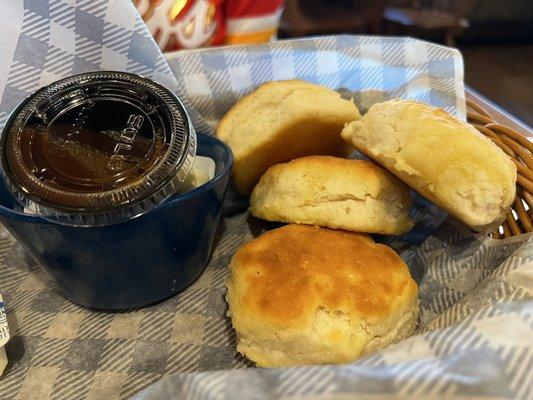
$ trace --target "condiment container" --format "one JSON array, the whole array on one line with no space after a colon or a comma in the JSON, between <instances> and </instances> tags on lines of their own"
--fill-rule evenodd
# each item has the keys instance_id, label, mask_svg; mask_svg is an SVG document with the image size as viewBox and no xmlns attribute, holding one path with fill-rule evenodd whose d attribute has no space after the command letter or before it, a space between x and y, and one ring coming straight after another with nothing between
<instances>
[{"instance_id":1,"label":"condiment container","mask_svg":"<svg viewBox=\"0 0 533 400\"><path fill-rule=\"evenodd\" d=\"M0 296L0 378L7 365L8 361L7 355L5 347L10 338L9 329L7 322L3 300L1 293Z\"/></svg>"},{"instance_id":2,"label":"condiment container","mask_svg":"<svg viewBox=\"0 0 533 400\"><path fill-rule=\"evenodd\" d=\"M23 102L11 115L1 136L0 220L38 263L54 278L65 295L80 304L101 309L120 309L146 305L173 295L194 281L204 269L210 253L232 165L232 157L230 149L217 139L195 133L184 107L177 97L161 86L145 78L125 73L103 71L74 76L54 83L38 91ZM197 155L210 158L214 164L214 177L196 188L183 190L198 171L191 172Z\"/></svg>"}]
</instances>

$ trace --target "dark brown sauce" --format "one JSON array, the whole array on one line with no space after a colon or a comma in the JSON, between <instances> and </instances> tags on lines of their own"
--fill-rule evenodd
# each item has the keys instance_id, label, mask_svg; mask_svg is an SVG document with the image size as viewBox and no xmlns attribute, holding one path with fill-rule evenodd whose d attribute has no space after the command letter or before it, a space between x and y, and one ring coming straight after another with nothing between
<instances>
[{"instance_id":1,"label":"dark brown sauce","mask_svg":"<svg viewBox=\"0 0 533 400\"><path fill-rule=\"evenodd\" d=\"M154 125L149 116L141 109L127 102L110 99L96 102L91 101L83 102L65 111L61 112L46 124L35 115L26 123L18 135L11 135L7 142L7 158L15 177L25 192L32 193L54 203L71 203L71 195L66 197L60 192L94 193L116 189L129 185L139 180L159 162L168 149L168 145L155 130L160 128Z\"/></svg>"}]
</instances>

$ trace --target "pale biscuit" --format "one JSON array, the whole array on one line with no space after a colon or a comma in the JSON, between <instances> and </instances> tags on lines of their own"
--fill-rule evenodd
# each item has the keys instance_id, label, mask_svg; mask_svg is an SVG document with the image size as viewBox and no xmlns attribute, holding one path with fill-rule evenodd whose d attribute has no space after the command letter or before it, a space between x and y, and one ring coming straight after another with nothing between
<instances>
[{"instance_id":1,"label":"pale biscuit","mask_svg":"<svg viewBox=\"0 0 533 400\"><path fill-rule=\"evenodd\" d=\"M342 130L342 137L364 154L378 162L421 194L429 199L472 228L481 231L490 229L502 222L514 199L517 174L515 165L504 152L470 125L457 119L441 109L432 107L418 102L406 100L392 100L373 105L360 121L350 123Z\"/></svg>"},{"instance_id":2,"label":"pale biscuit","mask_svg":"<svg viewBox=\"0 0 533 400\"><path fill-rule=\"evenodd\" d=\"M409 230L413 224L409 217L411 201L408 187L396 177L372 161L360 160L351 160L328 156L309 156L271 167L261 178L251 194L250 209L254 216L271 221L308 224L325 227L361 232L387 234L401 234Z\"/></svg>"},{"instance_id":3,"label":"pale biscuit","mask_svg":"<svg viewBox=\"0 0 533 400\"><path fill-rule=\"evenodd\" d=\"M359 112L352 101L342 99L339 93L321 86L297 80L267 82L253 92L239 100L222 119L216 130L216 135L232 149L234 157L233 182L238 191L248 196L262 174L272 165L299 157L316 154L345 155L349 148L340 137L340 132L346 123L360 118Z\"/></svg>"}]
</instances>

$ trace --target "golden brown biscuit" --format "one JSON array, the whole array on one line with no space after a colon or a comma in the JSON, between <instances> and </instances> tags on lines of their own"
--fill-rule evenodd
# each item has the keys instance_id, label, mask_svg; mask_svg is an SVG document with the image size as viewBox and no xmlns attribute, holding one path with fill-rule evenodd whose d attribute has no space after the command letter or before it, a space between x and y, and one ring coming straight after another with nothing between
<instances>
[{"instance_id":1,"label":"golden brown biscuit","mask_svg":"<svg viewBox=\"0 0 533 400\"><path fill-rule=\"evenodd\" d=\"M308 364L350 362L361 356L413 334L418 316L418 289L405 264L391 248L374 242L368 235L302 225L288 225L268 232L241 247L231 261L227 298L230 316L238 338L237 350L260 366L267 367L279 367Z\"/></svg>"},{"instance_id":2,"label":"golden brown biscuit","mask_svg":"<svg viewBox=\"0 0 533 400\"><path fill-rule=\"evenodd\" d=\"M393 175L371 161L351 160L328 156L310 156L293 160L287 163L273 166L262 176L252 193L250 203L250 209L253 215L266 220L293 223L299 223L360 232L388 234L403 234L413 226L409 216L411 200L408 187Z\"/></svg>"},{"instance_id":3,"label":"golden brown biscuit","mask_svg":"<svg viewBox=\"0 0 533 400\"><path fill-rule=\"evenodd\" d=\"M373 105L360 121L348 124L342 131L342 137L359 150L382 165L424 196L437 204L464 223L476 230L486 230L498 225L504 218L515 197L516 167L504 152L470 125L461 121L442 110L418 102L406 100L393 100Z\"/></svg>"},{"instance_id":4,"label":"golden brown biscuit","mask_svg":"<svg viewBox=\"0 0 533 400\"><path fill-rule=\"evenodd\" d=\"M248 196L260 177L270 166L306 155L320 154L343 155L347 153L348 146L343 142L339 135L345 123L361 118L357 109L351 101L341 99L340 94L321 86L298 80L268 82L237 102L222 119L215 134L232 148L234 157L233 182L239 192Z\"/></svg>"}]
</instances>

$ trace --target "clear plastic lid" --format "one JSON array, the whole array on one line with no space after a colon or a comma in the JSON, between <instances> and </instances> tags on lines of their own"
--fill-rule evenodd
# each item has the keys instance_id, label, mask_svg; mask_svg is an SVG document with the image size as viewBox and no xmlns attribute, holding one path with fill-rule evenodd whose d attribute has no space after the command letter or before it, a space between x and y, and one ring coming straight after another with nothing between
<instances>
[{"instance_id":1,"label":"clear plastic lid","mask_svg":"<svg viewBox=\"0 0 533 400\"><path fill-rule=\"evenodd\" d=\"M96 226L117 223L145 213L165 199L176 192L191 170L196 150L196 136L184 107L177 97L162 86L140 76L119 72L90 72L58 81L38 91L17 108L6 125L1 139L1 160L5 182L24 207L29 207L47 219L70 225L83 226Z\"/></svg>"}]
</instances>

